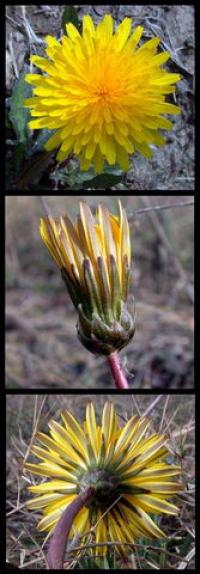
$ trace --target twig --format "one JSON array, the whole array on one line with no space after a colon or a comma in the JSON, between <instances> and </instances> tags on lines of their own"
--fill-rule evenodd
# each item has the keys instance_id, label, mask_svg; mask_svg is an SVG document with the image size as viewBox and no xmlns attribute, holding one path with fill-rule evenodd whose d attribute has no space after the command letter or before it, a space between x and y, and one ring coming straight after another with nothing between
<instances>
[{"instance_id":1,"label":"twig","mask_svg":"<svg viewBox=\"0 0 200 574\"><path fill-rule=\"evenodd\" d=\"M193 558L195 555L195 548L192 548L188 553L187 555L177 567L177 569L186 569L189 563Z\"/></svg>"},{"instance_id":2,"label":"twig","mask_svg":"<svg viewBox=\"0 0 200 574\"><path fill-rule=\"evenodd\" d=\"M135 396L133 395L131 395L132 401L136 410L140 417L141 415L142 417L142 414L140 408L138 404Z\"/></svg>"},{"instance_id":3,"label":"twig","mask_svg":"<svg viewBox=\"0 0 200 574\"><path fill-rule=\"evenodd\" d=\"M177 555L177 554L171 552L164 548L152 546L147 544L146 546L145 543L141 544L133 542L132 543L115 541L105 541L102 543L94 543L82 545L79 547L73 548L72 552L76 552L81 549L85 548L87 549L99 547L110 546L127 546L133 548L141 548L147 550L158 551L170 556L171 556L179 560L182 560L182 557Z\"/></svg>"},{"instance_id":4,"label":"twig","mask_svg":"<svg viewBox=\"0 0 200 574\"><path fill-rule=\"evenodd\" d=\"M9 44L10 54L11 52L12 63L15 75L18 80L19 77L19 73L16 60L15 53L13 47L12 39L13 35L12 31L10 34Z\"/></svg>"},{"instance_id":5,"label":"twig","mask_svg":"<svg viewBox=\"0 0 200 574\"><path fill-rule=\"evenodd\" d=\"M151 210L150 211L150 217L153 225L160 239L164 245L173 262L176 269L178 273L184 288L191 302L194 303L194 293L192 285L189 283L187 275L181 264L179 260L176 256L171 245L169 240L161 223L160 222L156 212ZM141 197L142 202L149 208L149 199L146 197Z\"/></svg>"},{"instance_id":6,"label":"twig","mask_svg":"<svg viewBox=\"0 0 200 574\"><path fill-rule=\"evenodd\" d=\"M184 207L194 205L194 200L188 200L188 201L176 203L177 204L169 204L157 206L153 206L139 209L133 212L128 218L129 222L133 219L139 215L140 215L151 212L158 211L158 212L163 210L176 208L177 207Z\"/></svg>"},{"instance_id":7,"label":"twig","mask_svg":"<svg viewBox=\"0 0 200 574\"><path fill-rule=\"evenodd\" d=\"M45 196L39 196L39 198L45 211L45 213L47 216L51 215L51 211L46 198Z\"/></svg>"},{"instance_id":8,"label":"twig","mask_svg":"<svg viewBox=\"0 0 200 574\"><path fill-rule=\"evenodd\" d=\"M38 550L42 560L44 560L46 568L48 567L48 563L46 557L46 556L41 546L40 545L30 532L26 527L25 524L23 527L25 535L26 534L27 534L35 545L37 549ZM20 566L23 567L23 564ZM25 559L25 556L24 557Z\"/></svg>"},{"instance_id":9,"label":"twig","mask_svg":"<svg viewBox=\"0 0 200 574\"><path fill-rule=\"evenodd\" d=\"M26 507L26 503L19 504L17 500L17 506L10 511L6 513L6 517L7 517L15 513L19 512L22 508ZM8 504L10 504L9 499L8 502L7 500Z\"/></svg>"},{"instance_id":10,"label":"twig","mask_svg":"<svg viewBox=\"0 0 200 574\"><path fill-rule=\"evenodd\" d=\"M91 528L90 530L89 530L85 533L79 536L80 541L83 537L84 538L90 534L95 532L97 526L105 517L110 511L119 501L122 497L122 495L120 495L105 511Z\"/></svg>"},{"instance_id":11,"label":"twig","mask_svg":"<svg viewBox=\"0 0 200 574\"><path fill-rule=\"evenodd\" d=\"M37 405L38 395L36 395L36 400L34 412L33 423L33 433L29 444L26 452L24 456L24 459L23 464L25 463L29 455L30 451L32 447L33 441L34 441L38 426L40 420L40 416L44 405L47 399L47 395L45 395L39 408L37 416L36 415L36 411Z\"/></svg>"},{"instance_id":12,"label":"twig","mask_svg":"<svg viewBox=\"0 0 200 574\"><path fill-rule=\"evenodd\" d=\"M24 5L22 6L21 7L22 15L23 25L27 35L30 44L44 44L44 40L43 40L36 35L28 20L26 16L26 6Z\"/></svg>"},{"instance_id":13,"label":"twig","mask_svg":"<svg viewBox=\"0 0 200 574\"><path fill-rule=\"evenodd\" d=\"M165 418L166 412L170 398L170 395L167 395L166 398L164 406L161 420L159 428L159 432L161 432L163 427L164 420ZM177 410L176 411L177 413Z\"/></svg>"},{"instance_id":14,"label":"twig","mask_svg":"<svg viewBox=\"0 0 200 574\"><path fill-rule=\"evenodd\" d=\"M171 438L175 438L181 436L181 437L190 432L194 431L195 429L195 424L193 424L189 427L185 428L178 431L175 431L171 433Z\"/></svg>"},{"instance_id":15,"label":"twig","mask_svg":"<svg viewBox=\"0 0 200 574\"><path fill-rule=\"evenodd\" d=\"M146 416L150 414L150 413L161 399L162 399L162 395L158 395L154 401L153 401L151 405L148 406L148 407L142 415L143 416L145 417Z\"/></svg>"}]
</instances>

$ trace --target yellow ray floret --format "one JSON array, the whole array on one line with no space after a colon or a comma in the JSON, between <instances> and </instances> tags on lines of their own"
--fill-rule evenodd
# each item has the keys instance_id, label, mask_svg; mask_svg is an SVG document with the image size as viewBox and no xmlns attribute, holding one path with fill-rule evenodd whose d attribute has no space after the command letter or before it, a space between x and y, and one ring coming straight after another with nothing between
<instances>
[{"instance_id":1,"label":"yellow ray floret","mask_svg":"<svg viewBox=\"0 0 200 574\"><path fill-rule=\"evenodd\" d=\"M44 74L27 74L25 80L33 85L33 97L25 100L25 106L30 107L33 118L28 124L31 129L46 128L56 130L45 145L47 151L58 147L57 159L62 162L71 152L79 157L81 169L86 170L92 166L97 173L103 172L105 160L109 165L119 164L123 170L129 169L129 155L137 151L148 157L152 155L151 144L164 145L165 141L158 131L160 129L171 129L172 124L162 116L166 113L176 114L180 111L178 107L165 101L165 95L175 92L174 84L180 80L180 75L168 72L162 67L171 56L168 52L156 53L160 38L154 38L137 47L144 29L139 25L132 33L132 20L126 17L114 31L114 23L111 15L105 15L102 21L95 27L91 17L87 14L83 19L83 30L81 35L72 23L66 25L67 36L63 36L59 42L51 36L46 37L46 57L34 55L31 60Z\"/></svg>"}]
</instances>

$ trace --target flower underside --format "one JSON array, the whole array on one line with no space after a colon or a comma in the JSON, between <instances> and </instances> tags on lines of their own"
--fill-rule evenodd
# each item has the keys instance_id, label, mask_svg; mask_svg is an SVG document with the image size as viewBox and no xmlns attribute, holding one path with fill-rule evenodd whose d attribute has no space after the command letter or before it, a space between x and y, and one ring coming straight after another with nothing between
<instances>
[{"instance_id":1,"label":"flower underside","mask_svg":"<svg viewBox=\"0 0 200 574\"><path fill-rule=\"evenodd\" d=\"M27 74L25 80L34 85L33 91L34 97L27 99L24 104L31 109L31 115L35 118L29 122L29 127L35 129L45 128L56 130L45 146L48 151L59 147L56 160L64 161L71 152L79 157L81 169L86 170L92 165L97 173L103 172L105 160L111 165L118 163L124 171L129 169L128 155L138 151L146 157L152 157L151 144L162 146L165 142L158 129L172 129L172 123L162 115L179 113L179 107L165 101L165 95L175 92L174 84L180 79L180 75L168 72L161 67L171 56L168 52L156 53L160 38L154 38L137 47L143 32L143 27L139 26L131 33L132 20L127 17L113 32L113 18L107 14L95 28L91 16L83 16L83 30L81 35L72 23L66 25L67 34L59 41L51 36L46 37L47 46L46 51L48 59L40 56L32 56L30 60L46 74Z\"/></svg>"},{"instance_id":2,"label":"flower underside","mask_svg":"<svg viewBox=\"0 0 200 574\"><path fill-rule=\"evenodd\" d=\"M34 486L29 486L29 490L38 496L27 503L30 509L42 509L43 516L38 525L39 530L53 531L64 510L81 493L91 486L95 488L94 496L79 513L75 519L70 534L71 539L75 534L83 535L83 542L87 540L87 532L94 526L94 541L104 543L110 540L124 543L128 542L132 543L140 537L157 538L164 537L164 533L152 519L148 513L177 515L178 508L167 500L182 489L182 485L178 484L174 478L180 473L180 466L170 465L163 461L168 454L165 436L157 434L146 434L151 422L147 419L134 416L121 428L112 403L106 403L103 410L101 426L97 424L93 404L87 405L85 422L82 427L69 411L65 411L61 415L64 426L54 421L49 422L50 435L39 432L36 437L41 446L31 446L31 452L43 461L39 463L25 463L25 468L40 476L45 477L46 481ZM91 550L95 554L106 554L107 546ZM117 546L124 553L123 547Z\"/></svg>"}]
</instances>

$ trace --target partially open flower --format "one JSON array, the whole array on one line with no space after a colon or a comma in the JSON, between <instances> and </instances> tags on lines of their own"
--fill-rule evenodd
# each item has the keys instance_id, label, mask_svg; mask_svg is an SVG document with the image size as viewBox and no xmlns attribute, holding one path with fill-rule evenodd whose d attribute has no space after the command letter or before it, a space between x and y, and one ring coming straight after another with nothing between
<instances>
[{"instance_id":1,"label":"partially open flower","mask_svg":"<svg viewBox=\"0 0 200 574\"><path fill-rule=\"evenodd\" d=\"M32 445L31 452L41 459L41 463L25 463L25 468L47 480L27 488L37 496L27 503L30 509L36 509L43 512L43 516L38 525L38 530L53 532L61 516L66 509L78 496L89 488L95 489L95 494L76 516L68 538L78 534L84 536L92 527L96 544L110 541L122 543L122 547L116 546L117 551L125 551L127 547L123 547L123 543L134 543L140 537L157 538L165 536L155 519L155 515L169 514L176 515L179 509L168 499L173 495L177 494L183 487L175 478L180 472L180 466L165 462L169 452L166 446L166 437L161 434L147 432L151 422L146 418L133 416L121 427L112 404L104 403L101 426L97 424L93 403L87 405L85 422L81 426L69 411L64 411L61 415L64 426L55 421L49 422L50 434L37 433L36 438L41 446ZM107 553L107 546L98 546L91 551L98 555ZM154 521L149 515L154 514Z\"/></svg>"},{"instance_id":2,"label":"partially open flower","mask_svg":"<svg viewBox=\"0 0 200 574\"><path fill-rule=\"evenodd\" d=\"M127 300L130 275L131 253L131 248L128 222L125 211L119 202L120 217L113 216L104 205L99 205L97 211L97 222L93 216L87 204L82 202L80 206L80 215L74 225L68 216L61 216L59 220L49 217L41 220L40 230L42 238L52 255L61 272L71 298L78 312L78 322L77 329L79 338L85 347L92 352L109 355L115 351L123 348L134 334L134 320L127 307Z\"/></svg>"}]
</instances>

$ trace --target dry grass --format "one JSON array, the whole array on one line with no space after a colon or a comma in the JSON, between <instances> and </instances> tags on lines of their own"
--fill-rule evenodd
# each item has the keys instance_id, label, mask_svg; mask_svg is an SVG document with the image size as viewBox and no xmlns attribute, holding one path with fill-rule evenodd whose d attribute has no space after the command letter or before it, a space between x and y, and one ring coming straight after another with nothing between
<instances>
[{"instance_id":1,"label":"dry grass","mask_svg":"<svg viewBox=\"0 0 200 574\"><path fill-rule=\"evenodd\" d=\"M179 514L176 518L166 516L161 518L161 528L167 533L164 541L139 540L134 546L134 552L130 551L128 563L124 564L118 559L113 548L110 548L110 556L107 567L138 569L194 569L194 563L194 464L195 449L194 440L194 397L190 395L154 395L150 396L140 395L135 396L119 395L94 395L92 399L100 417L105 400L113 400L118 414L124 422L131 414L148 414L152 420L152 428L157 432L164 432L168 435L170 452L182 466L182 479L185 485L185 491L176 497L176 503L180 510ZM30 480L30 475L27 471L23 474L23 459L28 457L31 444L38 429L46 432L48 420L52 417L58 420L61 409L68 408L81 422L84 417L86 403L91 400L91 395L45 395L40 396L22 395L7 395L7 556L7 560L23 569L36 569L45 568L45 558L44 549L45 539L44 534L38 533L36 527L40 513L26 510L25 503L29 496L26 487ZM92 567L91 562L87 560L89 553L89 544L78 554L73 553L66 564L66 568L75 568ZM33 475L31 481L39 482ZM102 569L107 566L102 563Z\"/></svg>"},{"instance_id":2,"label":"dry grass","mask_svg":"<svg viewBox=\"0 0 200 574\"><path fill-rule=\"evenodd\" d=\"M193 387L193 211L192 205L193 197L134 197L120 196L130 219L133 253L133 262L131 296L134 295L136 306L136 332L134 338L121 354L132 388L183 388ZM107 389L112 387L107 365L104 358L96 358L82 347L76 336L76 314L59 273L40 239L38 229L39 219L43 212L43 206L38 197L7 197L6 239L7 315L6 348L6 383L8 388L71 388L102 388ZM69 211L73 218L77 212L79 200L85 198L93 209L102 199L114 213L117 209L117 197L62 197L54 196L46 198L53 214ZM165 206L169 208L158 211L149 210L149 206Z\"/></svg>"}]
</instances>

